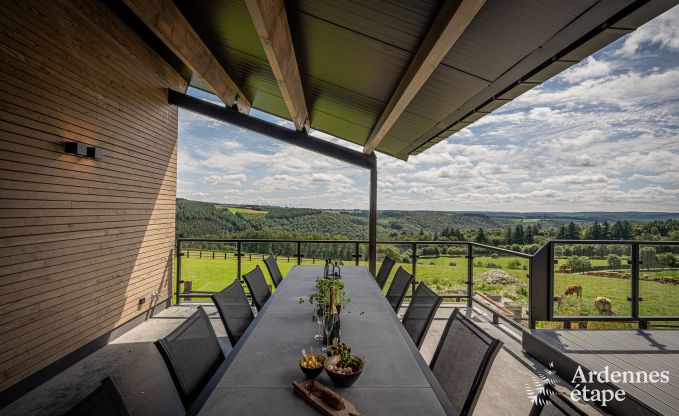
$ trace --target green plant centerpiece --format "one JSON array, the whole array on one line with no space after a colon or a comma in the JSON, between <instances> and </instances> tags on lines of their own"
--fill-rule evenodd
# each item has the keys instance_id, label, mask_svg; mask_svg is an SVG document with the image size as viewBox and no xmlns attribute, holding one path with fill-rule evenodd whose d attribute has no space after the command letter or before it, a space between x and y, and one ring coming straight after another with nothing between
<instances>
[{"instance_id":1,"label":"green plant centerpiece","mask_svg":"<svg viewBox=\"0 0 679 416\"><path fill-rule=\"evenodd\" d=\"M334 285L336 294L336 302L338 309L346 305L350 302L350 298L347 297L344 289L344 284L342 280L321 277L317 277L315 285L317 291L309 294L308 298L309 304L315 305L322 300L326 305L330 305L330 287ZM303 299L301 299L302 303Z\"/></svg>"}]
</instances>

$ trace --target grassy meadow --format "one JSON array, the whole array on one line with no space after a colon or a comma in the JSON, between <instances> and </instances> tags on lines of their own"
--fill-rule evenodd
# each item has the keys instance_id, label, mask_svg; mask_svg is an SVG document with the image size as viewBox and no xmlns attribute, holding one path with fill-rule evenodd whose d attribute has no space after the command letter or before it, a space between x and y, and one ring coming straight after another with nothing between
<instances>
[{"instance_id":1,"label":"grassy meadow","mask_svg":"<svg viewBox=\"0 0 679 416\"><path fill-rule=\"evenodd\" d=\"M554 306L555 316L579 316L583 314L596 317L598 313L594 306L595 299L599 296L604 296L610 299L615 317L630 315L630 303L626 298L631 295L631 280L581 274L561 273L556 272L555 277L555 294L562 295L562 307ZM220 291L237 277L237 261L230 252L224 260L224 252L217 252L213 260L212 252L204 251L203 258L198 258L198 251L192 251L190 257L182 257L182 279L192 281L193 291ZM422 257L417 262L417 279L424 282L440 294L464 293L466 289L467 259L461 256L442 256L430 258ZM679 270L652 272L642 270L641 274L648 274L649 280L640 281L640 296L644 299L640 304L640 314L651 316L679 316L679 285L659 283L651 280L655 277L666 276L679 277ZM498 268L523 282L528 283L527 272L528 260L516 257L495 257L474 257L474 274L475 278L481 273ZM501 294L527 306L527 297L524 293L517 295L503 285L481 284L475 281L474 290L479 292ZM261 255L247 254L243 257L241 273L245 273L259 264L268 280L270 279ZM284 276L296 263L297 258L282 256L277 259L279 267ZM568 285L580 285L583 289L581 298L563 295ZM629 324L602 324L590 323L591 328L603 325L607 327L624 327ZM302 265L323 264L323 259L316 259L315 263L310 259L304 258ZM391 275L400 266L411 272L411 264L398 263ZM597 259L591 259L592 265L599 265ZM385 291L389 284L385 284ZM367 266L366 262L360 263Z\"/></svg>"}]
</instances>

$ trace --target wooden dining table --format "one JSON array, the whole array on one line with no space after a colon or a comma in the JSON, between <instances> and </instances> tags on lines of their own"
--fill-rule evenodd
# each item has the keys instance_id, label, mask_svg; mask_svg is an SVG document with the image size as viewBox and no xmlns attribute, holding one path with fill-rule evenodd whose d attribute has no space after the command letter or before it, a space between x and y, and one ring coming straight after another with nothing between
<instances>
[{"instance_id":1,"label":"wooden dining table","mask_svg":"<svg viewBox=\"0 0 679 416\"><path fill-rule=\"evenodd\" d=\"M313 339L318 332L318 325L313 318L313 308L308 301L308 295L316 290L315 279L323 274L323 266L294 266L227 357L224 364L204 395L198 415L315 415L320 413L293 391L292 380L300 381L305 378L298 364L302 348L308 353L321 351L322 343ZM350 388L335 388L325 372L317 378L352 403L362 415L458 415L368 270L361 266L341 266L341 273L346 295L351 301L341 310L341 341L352 347L352 353L365 358L366 364L358 381Z\"/></svg>"}]
</instances>

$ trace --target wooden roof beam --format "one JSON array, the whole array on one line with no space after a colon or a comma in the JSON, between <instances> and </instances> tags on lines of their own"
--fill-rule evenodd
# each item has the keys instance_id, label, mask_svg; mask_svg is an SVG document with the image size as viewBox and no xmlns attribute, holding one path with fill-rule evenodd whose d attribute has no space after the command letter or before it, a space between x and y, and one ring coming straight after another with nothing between
<instances>
[{"instance_id":1,"label":"wooden roof beam","mask_svg":"<svg viewBox=\"0 0 679 416\"><path fill-rule=\"evenodd\" d=\"M310 126L309 115L306 103L299 70L283 0L245 0L246 4L275 78L295 127L299 131L308 131Z\"/></svg>"},{"instance_id":2,"label":"wooden roof beam","mask_svg":"<svg viewBox=\"0 0 679 416\"><path fill-rule=\"evenodd\" d=\"M133 11L184 64L199 78L213 89L218 97L229 107L236 106L240 112L248 113L251 107L251 103L210 51L177 7L172 0L123 0L129 9Z\"/></svg>"},{"instance_id":3,"label":"wooden roof beam","mask_svg":"<svg viewBox=\"0 0 679 416\"><path fill-rule=\"evenodd\" d=\"M486 0L447 0L440 11L392 96L369 136L363 151L368 154L372 153L377 147L446 55L484 4Z\"/></svg>"}]
</instances>

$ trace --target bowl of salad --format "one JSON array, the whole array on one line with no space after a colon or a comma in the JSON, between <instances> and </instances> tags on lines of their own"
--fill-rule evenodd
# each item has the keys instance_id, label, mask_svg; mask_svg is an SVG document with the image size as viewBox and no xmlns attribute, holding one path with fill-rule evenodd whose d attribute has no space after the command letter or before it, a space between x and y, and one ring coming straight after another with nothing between
<instances>
[{"instance_id":1,"label":"bowl of salad","mask_svg":"<svg viewBox=\"0 0 679 416\"><path fill-rule=\"evenodd\" d=\"M329 377L335 386L340 387L349 387L357 381L361 374L365 363L361 358L344 351L337 355L330 356L325 360L324 367Z\"/></svg>"}]
</instances>

